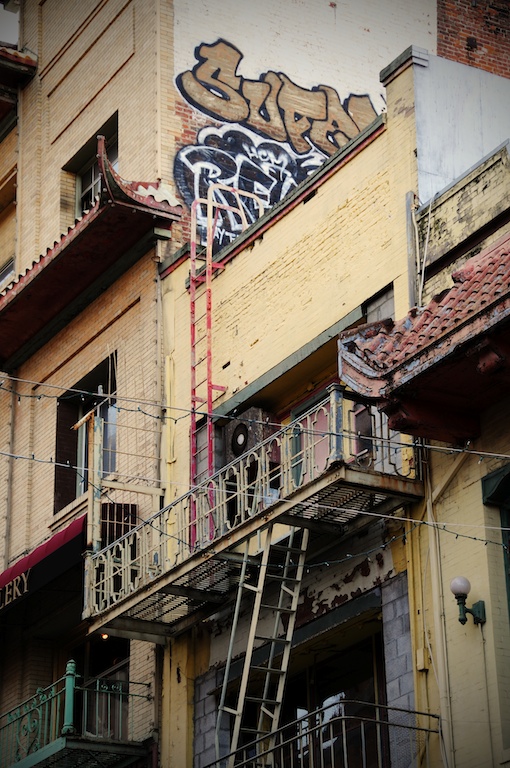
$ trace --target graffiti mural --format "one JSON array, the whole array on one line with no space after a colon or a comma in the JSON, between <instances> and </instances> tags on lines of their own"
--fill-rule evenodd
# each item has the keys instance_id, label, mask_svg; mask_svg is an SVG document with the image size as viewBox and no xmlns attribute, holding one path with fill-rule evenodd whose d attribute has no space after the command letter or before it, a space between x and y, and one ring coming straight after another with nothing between
<instances>
[{"instance_id":1,"label":"graffiti mural","mask_svg":"<svg viewBox=\"0 0 510 768\"><path fill-rule=\"evenodd\" d=\"M321 84L308 90L296 84L285 74L269 71L261 74L258 80L251 80L238 75L238 68L243 56L237 47L222 39L211 45L203 43L195 51L197 66L177 76L177 87L186 101L202 112L226 124L219 128L206 128L200 131L196 144L184 147L176 154L174 173L178 189L188 206L196 197L206 197L209 184L219 182L258 194L266 209L278 202L326 159L355 136L375 119L376 113L369 96L352 94L342 102L335 88ZM233 214L223 213L215 244L218 248L233 240L240 230L240 223ZM246 211L249 222L255 217L254 207L247 202ZM221 202L233 203L225 198Z\"/></svg>"},{"instance_id":2,"label":"graffiti mural","mask_svg":"<svg viewBox=\"0 0 510 768\"><path fill-rule=\"evenodd\" d=\"M324 161L324 155L313 150L298 156L289 146L273 141L266 141L249 130L226 125L219 128L205 128L200 131L197 145L189 145L180 150L175 159L174 174L179 191L189 207L196 198L206 198L209 185L220 182L228 186L256 194L266 210L280 201ZM216 248L221 247L232 241L241 232L241 220L230 211L220 211L216 233ZM241 200L247 220L251 224L258 216L258 208L252 199L243 197ZM216 198L218 202L234 205L236 200L226 192L216 191ZM203 242L205 234L205 212L198 211L198 222Z\"/></svg>"}]
</instances>

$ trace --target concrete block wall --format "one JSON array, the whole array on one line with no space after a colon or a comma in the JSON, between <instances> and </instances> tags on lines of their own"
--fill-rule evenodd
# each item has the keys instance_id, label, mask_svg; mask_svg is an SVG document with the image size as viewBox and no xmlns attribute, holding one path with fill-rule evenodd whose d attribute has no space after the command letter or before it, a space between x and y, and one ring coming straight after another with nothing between
<instances>
[{"instance_id":1,"label":"concrete block wall","mask_svg":"<svg viewBox=\"0 0 510 768\"><path fill-rule=\"evenodd\" d=\"M194 768L202 768L216 759L215 742L216 726L218 714L217 707L217 697L215 693L221 685L223 680L223 670L213 667L195 680L194 711ZM220 738L220 754L228 754L230 742L230 734L226 717L225 720L225 727Z\"/></svg>"},{"instance_id":2,"label":"concrete block wall","mask_svg":"<svg viewBox=\"0 0 510 768\"><path fill-rule=\"evenodd\" d=\"M404 572L382 584L382 606L383 640L387 703L389 707L405 710L405 712L389 710L388 721L393 725L389 729L389 743L392 765L411 765L419 750L419 740L413 730L408 730L406 726L412 727L416 725L414 718L409 712L415 709L412 642L411 637L407 574Z\"/></svg>"},{"instance_id":3,"label":"concrete block wall","mask_svg":"<svg viewBox=\"0 0 510 768\"><path fill-rule=\"evenodd\" d=\"M411 641L408 594L407 589L407 574L404 572L382 584L383 639L386 679L387 702L389 706L413 710L414 706L413 660Z\"/></svg>"}]
</instances>

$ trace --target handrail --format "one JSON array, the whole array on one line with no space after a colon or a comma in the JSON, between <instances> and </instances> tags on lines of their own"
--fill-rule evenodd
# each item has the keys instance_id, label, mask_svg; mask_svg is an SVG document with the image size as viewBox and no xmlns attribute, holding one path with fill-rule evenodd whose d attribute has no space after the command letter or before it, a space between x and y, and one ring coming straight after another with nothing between
<instances>
[{"instance_id":1,"label":"handrail","mask_svg":"<svg viewBox=\"0 0 510 768\"><path fill-rule=\"evenodd\" d=\"M371 472L415 479L417 475L413 444L404 444L399 434L388 429L387 418L373 407L364 406L368 435L355 430L359 403L346 397L339 384L330 386L329 396L258 444L238 458L100 551L86 554L86 601L83 617L98 615L139 589L150 585L154 578L170 571L193 555L283 500L290 498L296 491L311 484L340 462Z\"/></svg>"},{"instance_id":2,"label":"handrail","mask_svg":"<svg viewBox=\"0 0 510 768\"><path fill-rule=\"evenodd\" d=\"M348 765L365 766L380 768L400 764L428 766L431 759L431 737L441 738L441 721L439 715L356 700L343 699L340 694L334 702L284 725L272 734L254 741L233 753L226 754L203 768L274 768L278 766L291 766L295 768L307 768L326 765L330 768L343 768Z\"/></svg>"},{"instance_id":3,"label":"handrail","mask_svg":"<svg viewBox=\"0 0 510 768\"><path fill-rule=\"evenodd\" d=\"M77 685L76 663L72 660L67 663L65 675L45 688L38 688L34 695L0 716L0 766L11 766L63 736L79 735L118 741L141 741L149 735L151 715L147 713L147 730L137 739L133 725L136 707L152 700L150 683L142 683L126 680L116 680L109 678L93 678L85 684Z\"/></svg>"}]
</instances>

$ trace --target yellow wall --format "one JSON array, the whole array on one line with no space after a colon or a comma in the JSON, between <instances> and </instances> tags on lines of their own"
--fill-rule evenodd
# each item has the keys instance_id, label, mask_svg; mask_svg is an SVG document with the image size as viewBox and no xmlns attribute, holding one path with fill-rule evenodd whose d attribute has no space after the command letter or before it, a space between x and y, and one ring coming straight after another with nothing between
<instances>
[{"instance_id":1,"label":"yellow wall","mask_svg":"<svg viewBox=\"0 0 510 768\"><path fill-rule=\"evenodd\" d=\"M74 0L66 14L62 14L60 0L50 0L43 4L27 3L23 18L21 37L24 45L38 55L38 75L20 94L20 145L19 170L24 182L19 189L20 242L18 252L22 268L30 264L74 222L73 206L68 199L69 191L61 176L61 170L115 112L119 114L119 173L126 179L155 181L159 178L172 183L171 153L175 139L169 135L175 127L172 45L172 3L154 0L111 0L105 3L84 4ZM162 131L168 137L162 146Z\"/></svg>"},{"instance_id":2,"label":"yellow wall","mask_svg":"<svg viewBox=\"0 0 510 768\"><path fill-rule=\"evenodd\" d=\"M322 185L311 199L300 203L233 259L213 281L212 296L213 382L227 388L214 402L217 406L245 388L278 363L291 355L389 284L394 284L396 316L404 315L408 307L405 195L415 184L413 157L414 144L412 74L409 68L391 86L388 95L388 119L385 131ZM163 298L166 329L166 352L173 375L169 394L171 407L190 408L190 300L186 285L190 264L186 262L163 280ZM184 417L176 424L172 438L179 447L168 452L178 457L171 472L177 496L188 484L187 450L189 423ZM279 404L282 408L293 400L289 391L287 401Z\"/></svg>"}]
</instances>

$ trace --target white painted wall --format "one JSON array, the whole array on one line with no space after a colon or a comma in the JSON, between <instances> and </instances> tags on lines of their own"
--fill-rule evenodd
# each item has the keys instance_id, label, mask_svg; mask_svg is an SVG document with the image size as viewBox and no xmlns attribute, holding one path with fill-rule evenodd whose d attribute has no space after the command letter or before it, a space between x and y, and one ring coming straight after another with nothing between
<instances>
[{"instance_id":1,"label":"white painted wall","mask_svg":"<svg viewBox=\"0 0 510 768\"><path fill-rule=\"evenodd\" d=\"M510 80L478 69L430 55L427 67L415 66L415 74L418 166L419 174L419 199L423 203L463 174L510 137Z\"/></svg>"},{"instance_id":2,"label":"white painted wall","mask_svg":"<svg viewBox=\"0 0 510 768\"><path fill-rule=\"evenodd\" d=\"M298 85L308 88L321 84L335 88L343 100L351 93L369 94L378 113L384 109L384 90L379 81L379 72L411 44L436 52L436 0L296 0L175 0L175 70L177 74L193 67L196 63L194 49L202 42L211 44L221 37L236 46L244 55L237 72L244 77L255 79L268 70L284 73Z\"/></svg>"},{"instance_id":3,"label":"white painted wall","mask_svg":"<svg viewBox=\"0 0 510 768\"><path fill-rule=\"evenodd\" d=\"M0 43L8 43L16 45L18 40L18 14L11 12L5 10L1 4L0 7Z\"/></svg>"}]
</instances>

